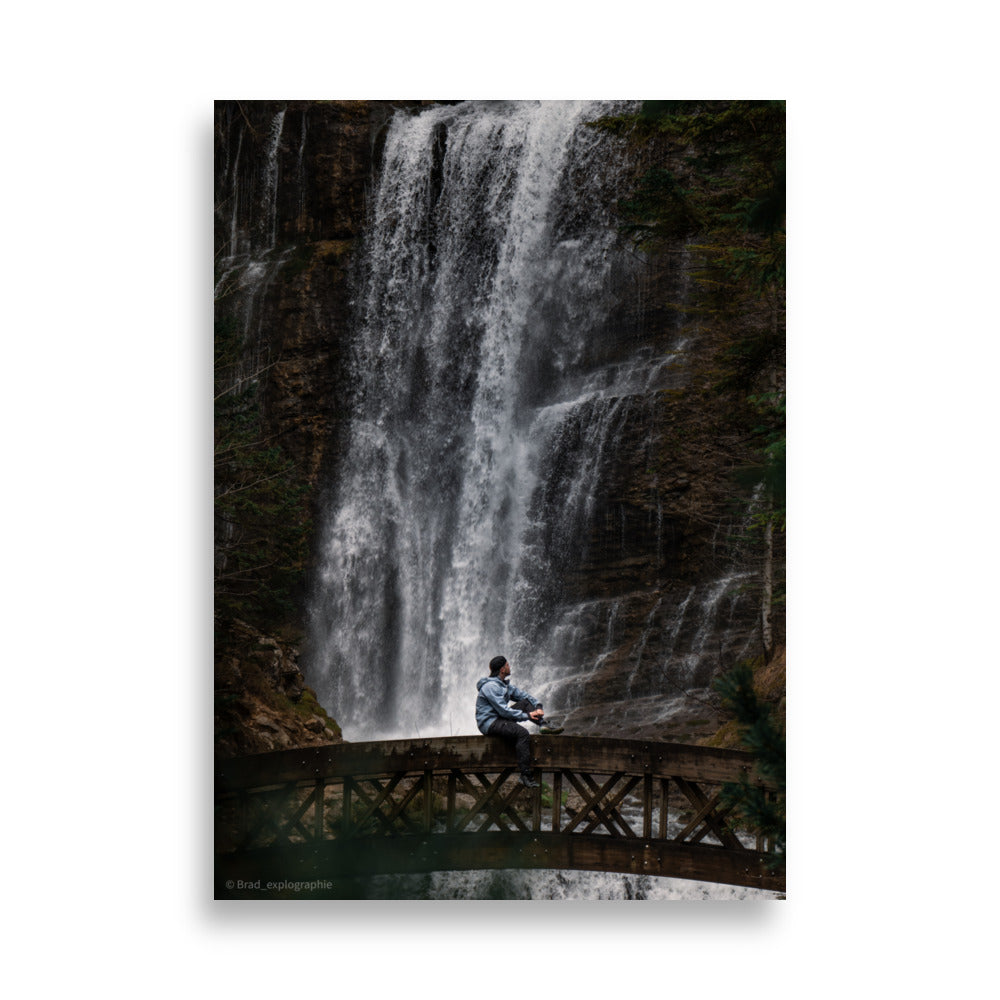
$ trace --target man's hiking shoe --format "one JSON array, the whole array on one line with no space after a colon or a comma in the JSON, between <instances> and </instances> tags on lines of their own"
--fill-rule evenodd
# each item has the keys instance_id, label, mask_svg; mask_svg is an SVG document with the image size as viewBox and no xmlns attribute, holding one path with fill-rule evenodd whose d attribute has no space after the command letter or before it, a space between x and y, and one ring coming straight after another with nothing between
<instances>
[{"instance_id":1,"label":"man's hiking shoe","mask_svg":"<svg viewBox=\"0 0 1000 1000\"><path fill-rule=\"evenodd\" d=\"M536 725L540 726L539 731L540 735L557 735L563 732L563 727L554 721L543 717L541 720L534 720Z\"/></svg>"},{"instance_id":2,"label":"man's hiking shoe","mask_svg":"<svg viewBox=\"0 0 1000 1000\"><path fill-rule=\"evenodd\" d=\"M522 785L527 788L535 788L540 787L538 783L534 781L531 775L521 774L520 779Z\"/></svg>"}]
</instances>

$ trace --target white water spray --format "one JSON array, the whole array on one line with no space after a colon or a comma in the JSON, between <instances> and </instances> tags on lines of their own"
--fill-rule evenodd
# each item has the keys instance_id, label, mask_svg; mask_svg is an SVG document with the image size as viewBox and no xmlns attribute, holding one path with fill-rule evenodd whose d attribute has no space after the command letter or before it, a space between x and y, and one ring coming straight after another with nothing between
<instances>
[{"instance_id":1,"label":"white water spray","mask_svg":"<svg viewBox=\"0 0 1000 1000\"><path fill-rule=\"evenodd\" d=\"M582 405L564 395L586 372L573 366L604 315L613 230L604 218L587 217L587 228L566 239L574 213L611 174L607 162L613 147L585 123L606 109L586 102L516 102L435 108L416 116L398 115L390 124L367 244L361 318L354 347L354 417L341 476L322 540L322 564L312 617L312 677L351 739L438 732L474 733L470 692L489 659L501 650L515 662L530 651L523 638L525 605L536 595L522 568L529 557L536 572L547 556L537 532L553 521L551 506L538 501L547 474L541 460ZM586 518L589 484L575 473L576 492L566 498ZM602 409L598 423L611 423L617 404ZM580 455L592 481L596 458Z\"/></svg>"}]
</instances>

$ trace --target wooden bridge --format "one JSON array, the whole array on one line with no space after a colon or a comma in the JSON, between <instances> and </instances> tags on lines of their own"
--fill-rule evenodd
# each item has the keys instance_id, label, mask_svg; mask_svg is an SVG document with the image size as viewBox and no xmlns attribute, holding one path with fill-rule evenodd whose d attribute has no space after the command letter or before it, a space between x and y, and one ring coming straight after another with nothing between
<instances>
[{"instance_id":1,"label":"wooden bridge","mask_svg":"<svg viewBox=\"0 0 1000 1000\"><path fill-rule=\"evenodd\" d=\"M531 745L539 788L526 789L518 781L511 748L499 739L479 736L330 745L223 760L216 765L216 898L271 898L291 884L322 897L337 898L338 883L372 874L515 868L569 869L658 875L784 891L784 874L772 872L766 863L774 845L734 829L729 811L720 801L721 784L753 776L751 757L744 752L670 743L610 739L532 736Z\"/></svg>"}]
</instances>

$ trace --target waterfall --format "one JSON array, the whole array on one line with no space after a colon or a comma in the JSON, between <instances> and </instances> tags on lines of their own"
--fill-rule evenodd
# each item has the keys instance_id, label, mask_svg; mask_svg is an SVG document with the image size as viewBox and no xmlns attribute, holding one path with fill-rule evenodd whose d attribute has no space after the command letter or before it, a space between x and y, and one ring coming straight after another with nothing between
<instances>
[{"instance_id":1,"label":"waterfall","mask_svg":"<svg viewBox=\"0 0 1000 1000\"><path fill-rule=\"evenodd\" d=\"M266 210L262 221L264 228L264 245L268 248L274 248L276 240L277 218L278 150L284 125L285 110L281 109L274 117L271 124L268 141L263 200Z\"/></svg>"},{"instance_id":2,"label":"waterfall","mask_svg":"<svg viewBox=\"0 0 1000 1000\"><path fill-rule=\"evenodd\" d=\"M566 576L584 573L590 549L615 539L617 558L626 556L626 507L606 502L608 480L626 448L643 448L661 390L683 384L685 338L654 346L614 313L616 303L639 297L635 258L617 246L613 207L625 154L623 142L587 124L630 105L593 102L468 102L395 115L388 125L378 182L373 192L357 287L349 396L341 404L352 417L320 527L305 660L307 677L351 740L474 733L474 684L498 652L510 658L516 682L567 708L580 702L580 686L612 653L596 648L618 615L619 596L567 595ZM667 638L686 589L671 600L655 596L644 612L648 637ZM704 649L732 580L706 595L693 661ZM651 563L663 550L656 485L643 520ZM643 637L630 678L650 692L648 675L660 651Z\"/></svg>"},{"instance_id":3,"label":"waterfall","mask_svg":"<svg viewBox=\"0 0 1000 1000\"><path fill-rule=\"evenodd\" d=\"M266 317L263 301L291 250L277 251L277 195L279 179L278 153L283 134L286 111L282 107L271 117L262 167L258 172L241 171L241 155L246 127L242 122L238 124L235 154L229 162L229 144L226 145L227 159L224 170L224 204L229 206L228 241L219 260L214 292L216 303L221 305L217 313L236 325L242 349L239 359L224 373L223 386L228 390L244 388L256 380L271 360L264 324Z\"/></svg>"},{"instance_id":4,"label":"waterfall","mask_svg":"<svg viewBox=\"0 0 1000 1000\"><path fill-rule=\"evenodd\" d=\"M321 560L311 613L311 678L336 713L348 736L474 733L470 693L490 658L501 650L516 665L533 651L522 636L538 626L525 607L539 591L555 542L544 537L552 516L539 494L555 484L543 474L541 461L561 436L581 433L581 412L611 388L589 383L581 359L606 313L614 231L605 216L614 145L585 123L608 109L588 102L499 102L434 108L415 116L398 113L390 125L366 243L353 361L353 423L320 547ZM596 460L579 453L568 479L582 487L564 496L562 513L575 525L586 515L585 475ZM614 405L599 420L614 421Z\"/></svg>"}]
</instances>

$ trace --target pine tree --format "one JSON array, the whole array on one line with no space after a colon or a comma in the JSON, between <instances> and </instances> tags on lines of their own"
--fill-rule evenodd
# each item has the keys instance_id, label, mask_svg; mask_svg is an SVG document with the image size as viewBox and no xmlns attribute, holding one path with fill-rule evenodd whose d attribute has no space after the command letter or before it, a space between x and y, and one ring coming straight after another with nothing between
<instances>
[{"instance_id":1,"label":"pine tree","mask_svg":"<svg viewBox=\"0 0 1000 1000\"><path fill-rule=\"evenodd\" d=\"M275 438L264 430L259 376L234 383L229 375L240 355L239 331L230 323L217 322L215 345L216 390L214 432L215 605L217 625L223 633L232 619L243 617L263 626L277 626L293 616L304 576L309 526L307 503L308 489L294 463Z\"/></svg>"},{"instance_id":2,"label":"pine tree","mask_svg":"<svg viewBox=\"0 0 1000 1000\"><path fill-rule=\"evenodd\" d=\"M736 716L742 745L754 755L757 775L776 791L771 792L752 782L744 775L739 783L725 783L721 797L724 803L733 807L749 828L772 841L775 851L770 862L772 868L785 868L785 813L786 753L785 736L771 706L759 698L754 689L752 668L744 662L717 679L713 685L725 705Z\"/></svg>"}]
</instances>

